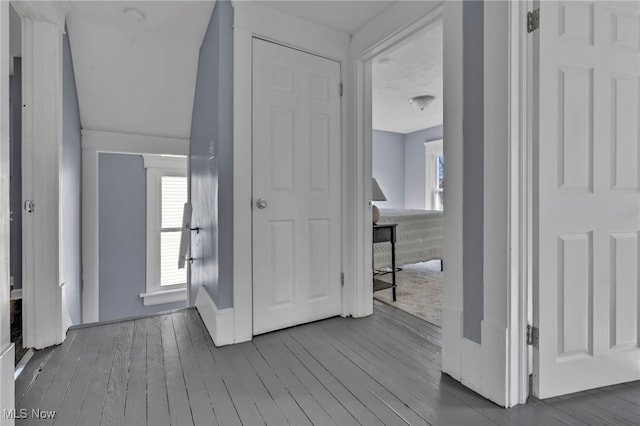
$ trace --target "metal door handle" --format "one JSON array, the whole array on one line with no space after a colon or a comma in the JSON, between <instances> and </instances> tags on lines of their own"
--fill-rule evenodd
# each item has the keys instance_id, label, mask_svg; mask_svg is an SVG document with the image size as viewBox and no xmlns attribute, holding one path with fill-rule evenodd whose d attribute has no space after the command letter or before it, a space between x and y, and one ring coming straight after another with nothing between
<instances>
[{"instance_id":1,"label":"metal door handle","mask_svg":"<svg viewBox=\"0 0 640 426\"><path fill-rule=\"evenodd\" d=\"M265 209L267 206L267 201L264 199L262 198L260 198L256 201L256 205L258 209Z\"/></svg>"}]
</instances>

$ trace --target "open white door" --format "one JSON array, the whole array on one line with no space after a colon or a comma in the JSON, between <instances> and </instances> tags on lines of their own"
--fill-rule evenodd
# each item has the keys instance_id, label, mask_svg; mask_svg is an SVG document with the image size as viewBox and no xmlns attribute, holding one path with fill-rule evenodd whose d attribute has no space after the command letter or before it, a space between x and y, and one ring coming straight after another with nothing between
<instances>
[{"instance_id":1,"label":"open white door","mask_svg":"<svg viewBox=\"0 0 640 426\"><path fill-rule=\"evenodd\" d=\"M253 319L253 333L258 334L337 315L341 312L341 234L340 93L340 63L260 39L253 40Z\"/></svg>"},{"instance_id":2,"label":"open white door","mask_svg":"<svg viewBox=\"0 0 640 426\"><path fill-rule=\"evenodd\" d=\"M538 60L534 74L534 94L538 94L534 112L534 174L534 275L534 324L539 330L538 343L534 349L534 395L543 398L640 379L639 318L640 194L639 151L640 83L640 2L562 2L540 1L540 28L534 32L534 57Z\"/></svg>"}]
</instances>

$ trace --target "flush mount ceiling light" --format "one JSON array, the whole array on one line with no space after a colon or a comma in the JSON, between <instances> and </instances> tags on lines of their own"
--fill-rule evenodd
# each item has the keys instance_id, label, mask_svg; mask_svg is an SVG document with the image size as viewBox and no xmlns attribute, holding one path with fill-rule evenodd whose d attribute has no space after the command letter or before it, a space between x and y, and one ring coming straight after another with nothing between
<instances>
[{"instance_id":1,"label":"flush mount ceiling light","mask_svg":"<svg viewBox=\"0 0 640 426\"><path fill-rule=\"evenodd\" d=\"M435 100L435 97L431 95L423 95L419 96L413 97L408 100L409 103L422 111L434 100Z\"/></svg>"},{"instance_id":2,"label":"flush mount ceiling light","mask_svg":"<svg viewBox=\"0 0 640 426\"><path fill-rule=\"evenodd\" d=\"M139 22L141 22L145 20L145 16L143 12L138 9L134 7L128 7L123 10L124 15L131 20Z\"/></svg>"}]
</instances>

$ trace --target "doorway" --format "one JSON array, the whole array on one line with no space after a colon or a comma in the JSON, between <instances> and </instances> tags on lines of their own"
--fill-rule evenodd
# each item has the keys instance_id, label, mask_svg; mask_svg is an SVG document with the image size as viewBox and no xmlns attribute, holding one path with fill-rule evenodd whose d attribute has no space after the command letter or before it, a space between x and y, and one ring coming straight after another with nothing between
<instances>
[{"instance_id":1,"label":"doorway","mask_svg":"<svg viewBox=\"0 0 640 426\"><path fill-rule=\"evenodd\" d=\"M436 325L441 326L443 272L442 268L443 244L443 190L444 176L441 164L443 160L443 33L442 16L438 18L409 37L382 51L372 58L372 176L381 190L377 198L375 193L373 199L380 216L374 227L373 259L374 279L374 298ZM395 245L378 237L384 226L395 226ZM392 270L391 259L393 253L396 270Z\"/></svg>"},{"instance_id":2,"label":"doorway","mask_svg":"<svg viewBox=\"0 0 640 426\"><path fill-rule=\"evenodd\" d=\"M22 30L21 18L10 3L9 8L10 13L9 26L10 39L9 58L10 63L9 88L9 137L10 209L10 314L11 342L15 344L15 364L19 362L27 351L23 344L23 314L22 291L22 159L21 151L22 143Z\"/></svg>"}]
</instances>

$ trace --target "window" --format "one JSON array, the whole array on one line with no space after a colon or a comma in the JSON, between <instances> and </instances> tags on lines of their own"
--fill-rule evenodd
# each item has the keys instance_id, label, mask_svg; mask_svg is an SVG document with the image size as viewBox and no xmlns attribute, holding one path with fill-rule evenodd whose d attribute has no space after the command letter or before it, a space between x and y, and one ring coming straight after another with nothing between
<instances>
[{"instance_id":1,"label":"window","mask_svg":"<svg viewBox=\"0 0 640 426\"><path fill-rule=\"evenodd\" d=\"M435 180L436 184L434 190L434 210L443 210L444 183L444 155L440 153L435 159L436 163L435 167L436 171L436 175Z\"/></svg>"},{"instance_id":2,"label":"window","mask_svg":"<svg viewBox=\"0 0 640 426\"><path fill-rule=\"evenodd\" d=\"M183 208L187 200L186 158L182 157L144 155L144 161L147 178L147 262L146 293L140 294L146 306L186 300L187 267L178 270L178 262Z\"/></svg>"},{"instance_id":3,"label":"window","mask_svg":"<svg viewBox=\"0 0 640 426\"><path fill-rule=\"evenodd\" d=\"M444 165L443 144L442 140L425 142L425 208L428 210L443 210L444 190Z\"/></svg>"}]
</instances>

